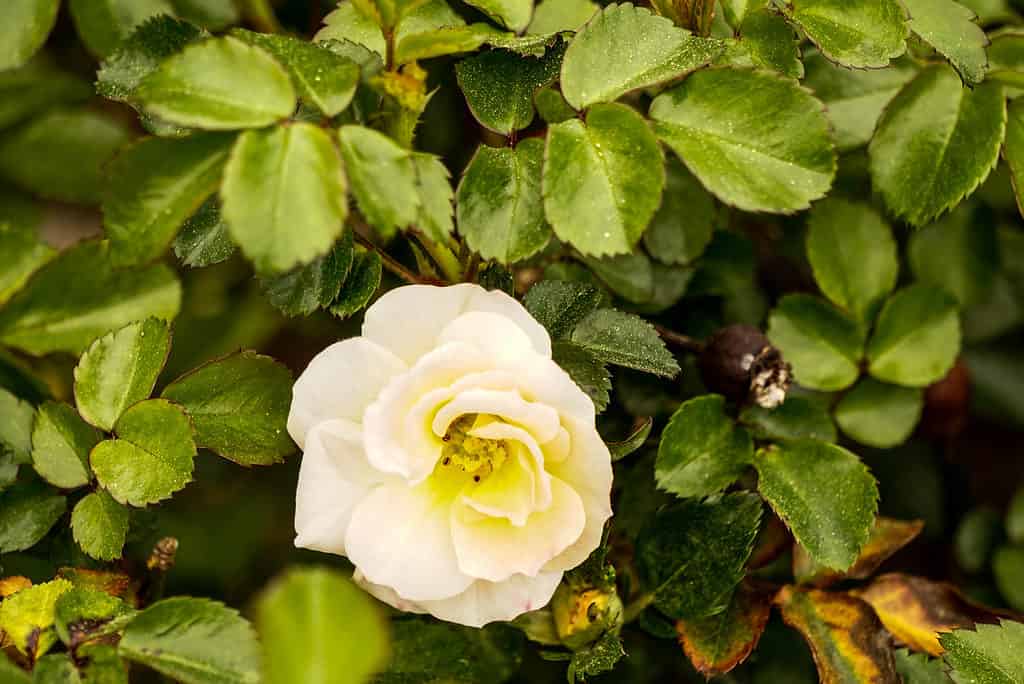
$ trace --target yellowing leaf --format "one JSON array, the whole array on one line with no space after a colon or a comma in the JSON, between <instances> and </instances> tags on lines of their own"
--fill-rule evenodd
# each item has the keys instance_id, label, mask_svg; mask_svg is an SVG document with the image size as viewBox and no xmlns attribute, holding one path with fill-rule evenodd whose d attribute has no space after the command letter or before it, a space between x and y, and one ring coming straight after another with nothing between
<instances>
[{"instance_id":1,"label":"yellowing leaf","mask_svg":"<svg viewBox=\"0 0 1024 684\"><path fill-rule=\"evenodd\" d=\"M33 660L47 651L58 640L54 627L54 612L57 599L64 593L72 588L72 584L66 580L57 579L52 581L22 589L4 600L0 605L0 627L19 650Z\"/></svg>"},{"instance_id":2,"label":"yellowing leaf","mask_svg":"<svg viewBox=\"0 0 1024 684\"><path fill-rule=\"evenodd\" d=\"M793 563L793 571L796 578L801 584L808 584L818 587L824 587L844 578L853 579L864 579L871 576L883 562L912 541L920 533L924 526L924 521L902 521L878 516L868 540L854 564L844 573L840 573L815 563L803 547L798 545L794 548Z\"/></svg>"},{"instance_id":3,"label":"yellowing leaf","mask_svg":"<svg viewBox=\"0 0 1024 684\"><path fill-rule=\"evenodd\" d=\"M711 677L727 673L746 659L757 645L769 618L774 590L769 586L746 581L739 586L727 610L717 615L695 620L680 620L676 625L680 643L687 656L698 671L707 677Z\"/></svg>"}]
</instances>

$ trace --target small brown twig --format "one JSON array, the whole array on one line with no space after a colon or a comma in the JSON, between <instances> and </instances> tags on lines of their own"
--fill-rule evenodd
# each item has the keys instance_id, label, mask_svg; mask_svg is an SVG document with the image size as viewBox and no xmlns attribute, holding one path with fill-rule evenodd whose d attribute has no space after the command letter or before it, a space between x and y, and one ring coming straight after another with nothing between
<instances>
[{"instance_id":1,"label":"small brown twig","mask_svg":"<svg viewBox=\"0 0 1024 684\"><path fill-rule=\"evenodd\" d=\"M383 267L395 275L409 283L418 284L443 285L447 283L437 279L425 277L415 274L364 236L357 231L354 231L355 240L365 247L377 253L381 259Z\"/></svg>"},{"instance_id":2,"label":"small brown twig","mask_svg":"<svg viewBox=\"0 0 1024 684\"><path fill-rule=\"evenodd\" d=\"M660 325L654 325L660 336L668 343L695 354L699 354L704 351L705 346L704 342L678 332L671 330Z\"/></svg>"}]
</instances>

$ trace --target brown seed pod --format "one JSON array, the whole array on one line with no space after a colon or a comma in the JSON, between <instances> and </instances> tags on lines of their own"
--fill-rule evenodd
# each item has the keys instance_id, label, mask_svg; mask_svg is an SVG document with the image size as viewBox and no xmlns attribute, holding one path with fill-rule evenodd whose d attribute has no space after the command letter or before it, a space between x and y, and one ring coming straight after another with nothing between
<instances>
[{"instance_id":1,"label":"brown seed pod","mask_svg":"<svg viewBox=\"0 0 1024 684\"><path fill-rule=\"evenodd\" d=\"M761 330L750 325L734 324L718 330L708 341L698 360L702 379L709 390L718 393L739 404L753 403L766 408L773 408L783 402L791 382L791 368Z\"/></svg>"}]
</instances>

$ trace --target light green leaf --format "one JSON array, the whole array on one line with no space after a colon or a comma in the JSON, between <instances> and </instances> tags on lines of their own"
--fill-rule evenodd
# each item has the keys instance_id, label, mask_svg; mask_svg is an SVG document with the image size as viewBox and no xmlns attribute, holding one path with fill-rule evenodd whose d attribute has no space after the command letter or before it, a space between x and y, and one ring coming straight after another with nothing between
<instances>
[{"instance_id":1,"label":"light green leaf","mask_svg":"<svg viewBox=\"0 0 1024 684\"><path fill-rule=\"evenodd\" d=\"M608 405L610 399L609 393L612 388L610 376L604 362L591 352L581 346L565 340L556 340L553 344L552 351L553 359L591 399L597 413L603 412ZM558 282L556 281L541 281L545 282Z\"/></svg>"},{"instance_id":2,"label":"light green leaf","mask_svg":"<svg viewBox=\"0 0 1024 684\"><path fill-rule=\"evenodd\" d=\"M38 232L37 221L21 221L9 222L0 215L0 305L6 301L23 286L30 276L49 261L56 255L56 251L41 240ZM6 201L6 197L0 194L0 201Z\"/></svg>"},{"instance_id":3,"label":"light green leaf","mask_svg":"<svg viewBox=\"0 0 1024 684\"><path fill-rule=\"evenodd\" d=\"M83 486L91 480L91 473L88 464L89 453L102 436L91 426L85 423L75 410L67 404L49 401L39 407L32 433L32 456L34 468L46 480L58 488L71 489Z\"/></svg>"},{"instance_id":4,"label":"light green leaf","mask_svg":"<svg viewBox=\"0 0 1024 684\"><path fill-rule=\"evenodd\" d=\"M609 5L593 18L574 38L565 54L561 75L562 90L567 101L578 110L600 102L613 102L625 93L675 79L708 63L723 47L719 41L691 36L688 32L675 26L669 19L652 14L649 10L627 3Z\"/></svg>"},{"instance_id":5,"label":"light green leaf","mask_svg":"<svg viewBox=\"0 0 1024 684\"><path fill-rule=\"evenodd\" d=\"M519 32L526 28L530 22L533 11L533 0L466 0L469 4L481 10L496 21L512 31Z\"/></svg>"},{"instance_id":6,"label":"light green leaf","mask_svg":"<svg viewBox=\"0 0 1024 684\"><path fill-rule=\"evenodd\" d=\"M263 127L286 118L295 110L296 96L287 72L267 52L231 37L222 37L191 45L165 60L157 69L143 77L134 94L149 113L175 124L216 130Z\"/></svg>"},{"instance_id":7,"label":"light green leaf","mask_svg":"<svg viewBox=\"0 0 1024 684\"><path fill-rule=\"evenodd\" d=\"M36 410L30 403L22 400L2 387L0 387L0 455L10 458L14 464L31 463L31 438Z\"/></svg>"},{"instance_id":8,"label":"light green leaf","mask_svg":"<svg viewBox=\"0 0 1024 684\"><path fill-rule=\"evenodd\" d=\"M188 267L203 267L222 262L231 257L235 250L235 246L229 236L226 222L222 219L217 197L211 197L187 220L173 243L176 256Z\"/></svg>"},{"instance_id":9,"label":"light green leaf","mask_svg":"<svg viewBox=\"0 0 1024 684\"><path fill-rule=\"evenodd\" d=\"M784 357L792 366L796 381L805 387L826 391L835 391L849 386L857 379L864 341L864 330L852 319L821 299L806 294L796 294L783 297L771 314L767 334L774 345L780 349Z\"/></svg>"},{"instance_id":10,"label":"light green leaf","mask_svg":"<svg viewBox=\"0 0 1024 684\"><path fill-rule=\"evenodd\" d=\"M559 90L553 86L549 86L539 89L534 96L534 102L537 112L545 123L551 124L560 123L576 116L575 110L567 103Z\"/></svg>"},{"instance_id":11,"label":"light green leaf","mask_svg":"<svg viewBox=\"0 0 1024 684\"><path fill-rule=\"evenodd\" d=\"M98 57L105 57L119 47L131 33L133 29L155 15L162 14L174 15L174 10L167 0L69 0L69 9L80 37L88 49Z\"/></svg>"},{"instance_id":12,"label":"light green leaf","mask_svg":"<svg viewBox=\"0 0 1024 684\"><path fill-rule=\"evenodd\" d=\"M600 5L590 0L541 0L534 9L533 16L526 33L543 35L566 31L577 31L600 10Z\"/></svg>"},{"instance_id":13,"label":"light green leaf","mask_svg":"<svg viewBox=\"0 0 1024 684\"><path fill-rule=\"evenodd\" d=\"M80 353L95 339L127 324L151 316L170 321L177 314L181 295L180 285L172 272L164 265L118 271L111 267L106 247L102 243L85 242L62 253L39 272L0 312L0 342L39 355L59 350Z\"/></svg>"},{"instance_id":14,"label":"light green leaf","mask_svg":"<svg viewBox=\"0 0 1024 684\"><path fill-rule=\"evenodd\" d=\"M722 58L729 64L740 66L764 67L796 79L803 78L804 68L800 59L799 38L793 29L780 14L764 7L748 13L740 26L737 40L730 45Z\"/></svg>"},{"instance_id":15,"label":"light green leaf","mask_svg":"<svg viewBox=\"0 0 1024 684\"><path fill-rule=\"evenodd\" d=\"M339 132L341 153L351 184L351 189L361 212L369 223L386 237L415 223L419 212L420 200L416 184L416 174L410 153L382 133L360 126L343 126Z\"/></svg>"},{"instance_id":16,"label":"light green leaf","mask_svg":"<svg viewBox=\"0 0 1024 684\"><path fill-rule=\"evenodd\" d=\"M162 393L162 397L178 404L186 411L194 426L196 443L242 465L268 465L281 461L296 450L285 428L291 399L292 376L288 369L269 358L247 350L203 365L171 383Z\"/></svg>"},{"instance_id":17,"label":"light green leaf","mask_svg":"<svg viewBox=\"0 0 1024 684\"><path fill-rule=\"evenodd\" d=\"M7 684L32 684L32 675L13 663L7 655L0 656L0 680Z\"/></svg>"},{"instance_id":18,"label":"light green leaf","mask_svg":"<svg viewBox=\"0 0 1024 684\"><path fill-rule=\"evenodd\" d=\"M744 575L744 567L749 556L760 524L762 509L760 498L750 493L735 493L703 500L693 499L681 501L659 513L637 541L637 563L646 591L654 594L654 605L666 615L674 619L694 619L718 614L727 609L735 589Z\"/></svg>"},{"instance_id":19,"label":"light green leaf","mask_svg":"<svg viewBox=\"0 0 1024 684\"><path fill-rule=\"evenodd\" d=\"M412 34L401 39L395 50L394 60L396 64L405 64L434 57L475 51L493 37L502 35L500 31L489 24L480 22L469 25L460 24Z\"/></svg>"},{"instance_id":20,"label":"light green leaf","mask_svg":"<svg viewBox=\"0 0 1024 684\"><path fill-rule=\"evenodd\" d=\"M0 143L0 175L28 191L49 199L85 204L98 204L103 184L103 167L119 148L128 141L130 134L126 125L114 117L89 109L61 109L57 108L5 134Z\"/></svg>"},{"instance_id":21,"label":"light green leaf","mask_svg":"<svg viewBox=\"0 0 1024 684\"><path fill-rule=\"evenodd\" d=\"M668 264L685 264L693 261L701 255L710 241L718 216L717 208L713 199L698 181L677 158L671 157L667 165L667 181L662 203L644 234L644 244L653 258Z\"/></svg>"},{"instance_id":22,"label":"light green leaf","mask_svg":"<svg viewBox=\"0 0 1024 684\"><path fill-rule=\"evenodd\" d=\"M470 248L478 252L484 259L494 259L506 264L522 260L541 250L549 241L551 231L545 220L541 194L541 176L544 151L543 141L536 139L526 139L515 148L495 148L481 145L465 170L456 195L458 225Z\"/></svg>"},{"instance_id":23,"label":"light green leaf","mask_svg":"<svg viewBox=\"0 0 1024 684\"><path fill-rule=\"evenodd\" d=\"M975 24L976 17L973 11L952 0L902 0L910 16L908 24L912 31L947 59L967 84L976 85L984 79L988 64L985 48L989 42L983 30Z\"/></svg>"},{"instance_id":24,"label":"light green leaf","mask_svg":"<svg viewBox=\"0 0 1024 684\"><path fill-rule=\"evenodd\" d=\"M1024 215L1024 100L1018 99L1010 103L1008 107L1008 116L1003 153L1012 178L1014 194L1018 208Z\"/></svg>"},{"instance_id":25,"label":"light green leaf","mask_svg":"<svg viewBox=\"0 0 1024 684\"><path fill-rule=\"evenodd\" d=\"M880 380L911 387L922 387L940 380L952 368L960 349L960 328L956 302L943 291L924 284L917 284L897 291L889 300L879 315L873 336L867 346L870 373Z\"/></svg>"},{"instance_id":26,"label":"light green leaf","mask_svg":"<svg viewBox=\"0 0 1024 684\"><path fill-rule=\"evenodd\" d=\"M132 323L94 341L81 357L74 371L74 391L79 413L90 423L109 432L127 408L149 397L164 366L170 349L170 331L166 321L150 318L142 321Z\"/></svg>"},{"instance_id":27,"label":"light green leaf","mask_svg":"<svg viewBox=\"0 0 1024 684\"><path fill-rule=\"evenodd\" d=\"M806 77L803 82L826 105L826 116L832 124L837 148L842 152L865 145L871 140L877 122L885 107L899 91L916 73L916 68L906 60L896 61L886 69L864 70L848 69L834 65L819 53L815 52L805 57Z\"/></svg>"},{"instance_id":28,"label":"light green leaf","mask_svg":"<svg viewBox=\"0 0 1024 684\"><path fill-rule=\"evenodd\" d=\"M823 402L798 396L788 396L784 403L773 409L768 409L755 405L744 408L739 417L740 422L747 427L756 439L764 441L787 441L808 439L831 443L837 441L837 432L826 406Z\"/></svg>"},{"instance_id":29,"label":"light green leaf","mask_svg":"<svg viewBox=\"0 0 1024 684\"><path fill-rule=\"evenodd\" d=\"M256 33L242 29L236 29L231 32L232 36L266 51L288 70L296 90L303 100L312 104L326 116L333 117L347 108L353 97L360 79L360 69L356 63L321 46L288 36Z\"/></svg>"},{"instance_id":30,"label":"light green leaf","mask_svg":"<svg viewBox=\"0 0 1024 684\"><path fill-rule=\"evenodd\" d=\"M485 127L500 134L506 135L529 126L534 117L533 95L538 89L555 81L558 77L562 54L561 50L551 49L541 58L525 57L503 50L491 50L463 60L455 66L459 85L475 118Z\"/></svg>"},{"instance_id":31,"label":"light green leaf","mask_svg":"<svg viewBox=\"0 0 1024 684\"><path fill-rule=\"evenodd\" d=\"M880 120L869 150L872 181L891 211L915 225L924 225L971 194L996 164L1004 133L1006 112L1002 87L994 83L986 83L972 89L964 88L954 72L946 66L934 66L924 70L901 90L889 104Z\"/></svg>"},{"instance_id":32,"label":"light green leaf","mask_svg":"<svg viewBox=\"0 0 1024 684\"><path fill-rule=\"evenodd\" d=\"M806 249L818 285L829 299L861 321L868 322L874 317L886 296L892 291L896 283L899 266L896 245L891 228L881 215L869 205L851 202L840 198L829 198L815 205L809 216Z\"/></svg>"},{"instance_id":33,"label":"light green leaf","mask_svg":"<svg viewBox=\"0 0 1024 684\"><path fill-rule=\"evenodd\" d=\"M88 495L77 504L72 512L71 523L74 539L86 554L98 560L110 561L120 557L127 533L129 522L129 511L102 489Z\"/></svg>"},{"instance_id":34,"label":"light green leaf","mask_svg":"<svg viewBox=\"0 0 1024 684\"><path fill-rule=\"evenodd\" d=\"M0 12L0 71L19 67L26 63L42 46L56 22L59 0L9 0Z\"/></svg>"},{"instance_id":35,"label":"light green leaf","mask_svg":"<svg viewBox=\"0 0 1024 684\"><path fill-rule=\"evenodd\" d=\"M450 180L450 173L440 158L432 154L416 152L412 157L420 203L416 228L424 232L430 239L442 244L449 240L455 229L453 218L453 209L454 192Z\"/></svg>"},{"instance_id":36,"label":"light green leaf","mask_svg":"<svg viewBox=\"0 0 1024 684\"><path fill-rule=\"evenodd\" d=\"M384 58L386 51L386 43L382 32L373 19L358 9L353 2L344 0L339 2L337 8L326 16L323 21L324 25L313 38L314 42L322 42L330 40L348 41L364 46Z\"/></svg>"},{"instance_id":37,"label":"light green leaf","mask_svg":"<svg viewBox=\"0 0 1024 684\"><path fill-rule=\"evenodd\" d=\"M382 261L379 253L358 247L354 256L353 264L337 298L330 306L330 312L341 319L353 315L367 305L380 286L382 275Z\"/></svg>"},{"instance_id":38,"label":"light green leaf","mask_svg":"<svg viewBox=\"0 0 1024 684\"><path fill-rule=\"evenodd\" d=\"M35 58L23 67L0 72L0 129L7 128L62 104L81 102L89 99L93 94L93 90L89 83L75 74L63 70L51 62L46 56Z\"/></svg>"},{"instance_id":39,"label":"light green leaf","mask_svg":"<svg viewBox=\"0 0 1024 684\"><path fill-rule=\"evenodd\" d=\"M906 40L909 34L906 22L906 13L898 0L862 0L856 3L843 0L793 0L783 7L787 17L808 36L828 58L844 66L856 68L879 68L888 66L890 60L906 52Z\"/></svg>"},{"instance_id":40,"label":"light green leaf","mask_svg":"<svg viewBox=\"0 0 1024 684\"><path fill-rule=\"evenodd\" d=\"M651 105L650 113L658 136L676 152L707 189L726 203L748 211L787 213L806 208L811 201L824 195L831 186L836 167L836 158L822 104L794 82L766 72L720 68L697 72L686 79L682 85L658 96ZM734 95L741 92L745 95L737 100Z\"/></svg>"},{"instance_id":41,"label":"light green leaf","mask_svg":"<svg viewBox=\"0 0 1024 684\"><path fill-rule=\"evenodd\" d=\"M601 306L604 298L599 290L586 284L546 279L539 282L530 288L524 299L524 305L533 317L547 329L553 340L568 338L578 323Z\"/></svg>"},{"instance_id":42,"label":"light green leaf","mask_svg":"<svg viewBox=\"0 0 1024 684\"><path fill-rule=\"evenodd\" d=\"M995 224L988 221L976 221L970 207L962 204L949 215L913 234L908 248L908 258L912 270L919 281L941 288L956 298L962 308L981 302L992 288L1000 265L1000 255Z\"/></svg>"},{"instance_id":43,"label":"light green leaf","mask_svg":"<svg viewBox=\"0 0 1024 684\"><path fill-rule=\"evenodd\" d=\"M186 597L174 597L157 602L140 613L129 623L119 644L119 652L125 658L144 665L185 684L255 684L260 681L260 647L251 625L235 611L215 601Z\"/></svg>"},{"instance_id":44,"label":"light green leaf","mask_svg":"<svg viewBox=\"0 0 1024 684\"><path fill-rule=\"evenodd\" d=\"M1009 28L997 32L991 36L991 43L987 49L989 65L986 75L987 79L1001 82L1007 85L1019 87L1024 86L1024 34L1018 28Z\"/></svg>"},{"instance_id":45,"label":"light green leaf","mask_svg":"<svg viewBox=\"0 0 1024 684\"><path fill-rule=\"evenodd\" d=\"M1012 684L1024 680L1024 623L1002 620L999 625L977 624L971 629L961 629L939 635L940 644L945 651L944 660L955 672L959 681L981 684Z\"/></svg>"},{"instance_id":46,"label":"light green leaf","mask_svg":"<svg viewBox=\"0 0 1024 684\"><path fill-rule=\"evenodd\" d=\"M759 474L758 487L760 492L793 533L796 539L817 563L841 571L850 567L857 559L870 534L877 510L878 490L874 478L856 455L838 446L814 441L798 441L784 443L759 450L753 462Z\"/></svg>"},{"instance_id":47,"label":"light green leaf","mask_svg":"<svg viewBox=\"0 0 1024 684\"><path fill-rule=\"evenodd\" d=\"M58 640L54 626L56 603L60 596L72 588L72 583L64 579L56 579L51 581L25 588L6 598L0 604L0 628L19 650L33 660L47 652Z\"/></svg>"},{"instance_id":48,"label":"light green leaf","mask_svg":"<svg viewBox=\"0 0 1024 684\"><path fill-rule=\"evenodd\" d=\"M33 668L33 684L82 684L80 673L70 655L65 653L42 656Z\"/></svg>"},{"instance_id":49,"label":"light green leaf","mask_svg":"<svg viewBox=\"0 0 1024 684\"><path fill-rule=\"evenodd\" d=\"M353 243L352 230L344 232L341 240L325 255L304 266L300 266L286 274L264 282L264 287L268 298L273 305L288 316L307 316L318 309L328 307L337 296L352 264L353 256Z\"/></svg>"},{"instance_id":50,"label":"light green leaf","mask_svg":"<svg viewBox=\"0 0 1024 684\"><path fill-rule=\"evenodd\" d=\"M116 267L150 261L162 255L183 224L218 187L222 171L235 136L219 133L201 133L182 139L149 138L127 149L111 163L103 200L104 226L111 245L110 258Z\"/></svg>"},{"instance_id":51,"label":"light green leaf","mask_svg":"<svg viewBox=\"0 0 1024 684\"><path fill-rule=\"evenodd\" d=\"M738 29L748 13L763 7L767 4L767 0L720 0L720 4L725 21L731 26Z\"/></svg>"},{"instance_id":52,"label":"light green leaf","mask_svg":"<svg viewBox=\"0 0 1024 684\"><path fill-rule=\"evenodd\" d=\"M999 592L1009 605L1015 610L1020 610L1024 605L1024 547L1006 545L996 550L992 558L992 573Z\"/></svg>"},{"instance_id":53,"label":"light green leaf","mask_svg":"<svg viewBox=\"0 0 1024 684\"><path fill-rule=\"evenodd\" d=\"M423 5L426 0L352 0L353 5L366 16L371 18L380 28L386 31L394 28L404 16Z\"/></svg>"},{"instance_id":54,"label":"light green leaf","mask_svg":"<svg viewBox=\"0 0 1024 684\"><path fill-rule=\"evenodd\" d=\"M703 497L722 491L736 480L750 463L754 449L750 435L744 428L736 426L733 420L725 413L726 399L719 395L710 394L685 401L671 418L662 435L655 468L655 478L659 488L681 497Z\"/></svg>"},{"instance_id":55,"label":"light green leaf","mask_svg":"<svg viewBox=\"0 0 1024 684\"><path fill-rule=\"evenodd\" d=\"M240 136L226 167L221 191L222 211L232 238L260 273L275 274L312 260L328 251L341 234L347 214L346 181L340 158L331 138L323 129L309 123L295 123L289 126L247 131Z\"/></svg>"},{"instance_id":56,"label":"light green leaf","mask_svg":"<svg viewBox=\"0 0 1024 684\"><path fill-rule=\"evenodd\" d=\"M203 38L203 32L193 25L166 15L161 15L149 19L140 24L122 44L119 48L103 61L97 73L97 92L105 98L132 103L136 88L143 78L157 69L163 60L179 52L187 45Z\"/></svg>"},{"instance_id":57,"label":"light green leaf","mask_svg":"<svg viewBox=\"0 0 1024 684\"><path fill-rule=\"evenodd\" d=\"M544 204L547 217L559 238L571 243L584 254L597 256L629 252L637 242L659 206L665 181L664 159L656 138L644 120L635 110L619 104L593 106L587 114L586 123L573 119L549 127L543 177Z\"/></svg>"},{"instance_id":58,"label":"light green leaf","mask_svg":"<svg viewBox=\"0 0 1024 684\"><path fill-rule=\"evenodd\" d=\"M0 493L0 553L8 553L25 550L33 546L45 536L66 510L66 498L57 494L52 488L36 482L30 482L13 486Z\"/></svg>"},{"instance_id":59,"label":"light green leaf","mask_svg":"<svg viewBox=\"0 0 1024 684\"><path fill-rule=\"evenodd\" d=\"M257 606L257 625L265 650L263 680L264 684L292 684L297 681L313 684L361 684L387 662L388 640L387 623L370 597L337 571L324 568L304 568L290 571L272 583L259 599Z\"/></svg>"},{"instance_id":60,"label":"light green leaf","mask_svg":"<svg viewBox=\"0 0 1024 684\"><path fill-rule=\"evenodd\" d=\"M889 385L870 378L865 378L843 397L835 409L835 418L843 432L860 443L879 448L891 448L903 443L911 434L919 421L924 403L922 390Z\"/></svg>"},{"instance_id":61,"label":"light green leaf","mask_svg":"<svg viewBox=\"0 0 1024 684\"><path fill-rule=\"evenodd\" d=\"M196 451L189 419L181 408L163 399L151 399L136 404L123 413L115 428L117 438L100 442L92 451L90 461L97 479L118 502L140 507L166 499L186 485L191 479Z\"/></svg>"},{"instance_id":62,"label":"light green leaf","mask_svg":"<svg viewBox=\"0 0 1024 684\"><path fill-rule=\"evenodd\" d=\"M671 378L679 372L679 366L652 325L640 317L612 309L600 309L584 317L575 327L571 336L571 341L583 347L604 362Z\"/></svg>"}]
</instances>

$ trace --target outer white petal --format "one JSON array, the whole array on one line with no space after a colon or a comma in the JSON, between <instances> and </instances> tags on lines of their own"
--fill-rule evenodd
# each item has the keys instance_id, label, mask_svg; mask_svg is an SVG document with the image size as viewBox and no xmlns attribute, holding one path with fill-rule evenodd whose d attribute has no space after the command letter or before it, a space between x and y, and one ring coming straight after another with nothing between
<instances>
[{"instance_id":1,"label":"outer white petal","mask_svg":"<svg viewBox=\"0 0 1024 684\"><path fill-rule=\"evenodd\" d=\"M438 336L438 343L463 342L474 346L489 358L496 367L508 365L524 357L538 356L536 351L529 337L513 320L495 313L475 311L462 314L442 329Z\"/></svg>"},{"instance_id":2,"label":"outer white petal","mask_svg":"<svg viewBox=\"0 0 1024 684\"><path fill-rule=\"evenodd\" d=\"M523 613L540 608L549 602L562 577L562 572L543 572L534 577L515 575L502 582L495 583L484 580L477 580L464 592L448 599L437 601L424 601L419 603L417 608L428 612L439 619L479 628L491 622L512 620Z\"/></svg>"},{"instance_id":3,"label":"outer white petal","mask_svg":"<svg viewBox=\"0 0 1024 684\"><path fill-rule=\"evenodd\" d=\"M562 415L570 415L585 422L594 423L596 412L592 401L561 367L551 359L534 356L522 360L509 370L515 374L519 389L525 399L548 405L555 409Z\"/></svg>"},{"instance_id":4,"label":"outer white petal","mask_svg":"<svg viewBox=\"0 0 1024 684\"><path fill-rule=\"evenodd\" d=\"M440 491L432 481L413 488L402 482L381 485L356 505L344 543L348 557L370 582L393 588L402 598L413 601L448 598L465 590L475 580L460 570L453 545L450 522L452 494Z\"/></svg>"},{"instance_id":5,"label":"outer white petal","mask_svg":"<svg viewBox=\"0 0 1024 684\"><path fill-rule=\"evenodd\" d=\"M295 523L295 546L336 554L345 555L344 541L353 509L374 486L381 483L387 476L369 467L363 451L361 431L358 425L346 420L330 420L318 424L308 433L297 485Z\"/></svg>"},{"instance_id":6,"label":"outer white petal","mask_svg":"<svg viewBox=\"0 0 1024 684\"><path fill-rule=\"evenodd\" d=\"M394 590L389 587L372 583L367 580L360 570L355 569L352 580L377 599L401 611L422 614L427 612L415 602L404 599L397 594Z\"/></svg>"},{"instance_id":7,"label":"outer white petal","mask_svg":"<svg viewBox=\"0 0 1024 684\"><path fill-rule=\"evenodd\" d=\"M468 311L486 311L502 315L512 320L529 337L538 353L551 357L551 343L547 332L515 299L501 292L489 292L476 284L459 284L445 287L422 285L409 285L393 289L381 297L366 311L363 327L364 336L386 347L410 364L437 346L437 338L443 328L460 315Z\"/></svg>"},{"instance_id":8,"label":"outer white petal","mask_svg":"<svg viewBox=\"0 0 1024 684\"><path fill-rule=\"evenodd\" d=\"M331 345L314 357L293 386L293 395L287 424L288 432L300 447L304 449L308 431L317 423L332 419L345 419L361 424L364 410L378 395L384 386L394 377L407 369L406 364L385 348L363 338L352 338Z\"/></svg>"},{"instance_id":9,"label":"outer white petal","mask_svg":"<svg viewBox=\"0 0 1024 684\"><path fill-rule=\"evenodd\" d=\"M584 508L579 496L567 485L559 480L552 479L552 504L547 510L533 513L525 526L515 526L506 519L485 516L458 501L452 509L452 534L459 567L469 576L494 582L500 582L515 574L536 576L546 564L575 542L583 531L586 521Z\"/></svg>"}]
</instances>

